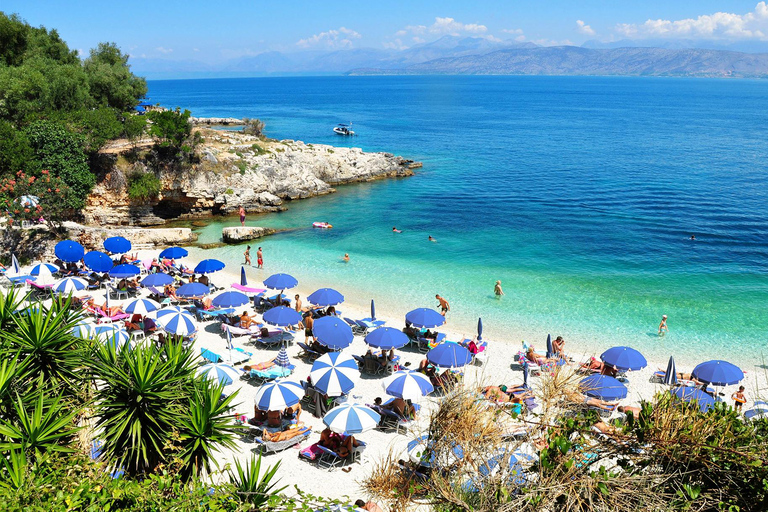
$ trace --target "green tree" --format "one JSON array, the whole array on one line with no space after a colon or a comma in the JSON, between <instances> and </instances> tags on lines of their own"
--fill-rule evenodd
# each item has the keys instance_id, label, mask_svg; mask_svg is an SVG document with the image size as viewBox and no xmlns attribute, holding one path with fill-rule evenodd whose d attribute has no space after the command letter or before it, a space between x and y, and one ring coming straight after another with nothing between
<instances>
[{"instance_id":1,"label":"green tree","mask_svg":"<svg viewBox=\"0 0 768 512\"><path fill-rule=\"evenodd\" d=\"M154 173L135 172L128 176L128 194L131 200L141 202L145 202L156 197L159 193L161 189L161 185L160 181Z\"/></svg>"},{"instance_id":2,"label":"green tree","mask_svg":"<svg viewBox=\"0 0 768 512\"><path fill-rule=\"evenodd\" d=\"M137 77L131 73L127 54L123 54L114 43L99 43L96 49L92 49L89 57L84 64L85 71L88 76L91 94L96 104L100 106L109 106L121 111L131 110L137 105L138 99L145 95L147 91L146 81L142 78Z\"/></svg>"},{"instance_id":3,"label":"green tree","mask_svg":"<svg viewBox=\"0 0 768 512\"><path fill-rule=\"evenodd\" d=\"M191 126L189 119L191 114L189 110L181 111L178 107L174 110L158 111L149 112L147 115L152 124L149 129L150 134L160 139L161 146L170 147L180 149L183 144L189 137L191 133Z\"/></svg>"},{"instance_id":4,"label":"green tree","mask_svg":"<svg viewBox=\"0 0 768 512\"><path fill-rule=\"evenodd\" d=\"M0 177L13 175L20 170L26 170L33 173L38 165L35 159L35 155L28 138L24 132L15 128L11 122L4 120L0 120Z\"/></svg>"},{"instance_id":5,"label":"green tree","mask_svg":"<svg viewBox=\"0 0 768 512\"><path fill-rule=\"evenodd\" d=\"M147 124L147 120L146 116L127 113L124 113L123 134L134 145L145 133Z\"/></svg>"}]
</instances>

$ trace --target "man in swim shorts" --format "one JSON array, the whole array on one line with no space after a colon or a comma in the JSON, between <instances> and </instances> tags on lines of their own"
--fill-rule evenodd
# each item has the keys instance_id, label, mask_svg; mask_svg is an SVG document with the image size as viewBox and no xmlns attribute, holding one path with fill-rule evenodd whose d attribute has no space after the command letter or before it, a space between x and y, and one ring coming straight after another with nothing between
<instances>
[{"instance_id":1,"label":"man in swim shorts","mask_svg":"<svg viewBox=\"0 0 768 512\"><path fill-rule=\"evenodd\" d=\"M451 309L450 308L448 301L443 298L438 294L436 294L436 298L438 301L441 308L441 314L445 317L447 312Z\"/></svg>"},{"instance_id":2,"label":"man in swim shorts","mask_svg":"<svg viewBox=\"0 0 768 512\"><path fill-rule=\"evenodd\" d=\"M262 248L258 246L257 255L257 268L263 268L263 257Z\"/></svg>"},{"instance_id":3,"label":"man in swim shorts","mask_svg":"<svg viewBox=\"0 0 768 512\"><path fill-rule=\"evenodd\" d=\"M241 226L245 227L244 226L246 215L246 214L245 210L243 206L240 206L239 211Z\"/></svg>"}]
</instances>

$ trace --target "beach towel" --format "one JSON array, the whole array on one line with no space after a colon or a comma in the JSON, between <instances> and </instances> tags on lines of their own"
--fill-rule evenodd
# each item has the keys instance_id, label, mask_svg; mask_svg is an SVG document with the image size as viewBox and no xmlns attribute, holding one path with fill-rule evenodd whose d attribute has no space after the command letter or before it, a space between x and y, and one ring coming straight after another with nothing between
<instances>
[{"instance_id":1,"label":"beach towel","mask_svg":"<svg viewBox=\"0 0 768 512\"><path fill-rule=\"evenodd\" d=\"M299 457L312 461L316 460L323 452L319 447L318 443L315 443L303 449L299 453Z\"/></svg>"}]
</instances>

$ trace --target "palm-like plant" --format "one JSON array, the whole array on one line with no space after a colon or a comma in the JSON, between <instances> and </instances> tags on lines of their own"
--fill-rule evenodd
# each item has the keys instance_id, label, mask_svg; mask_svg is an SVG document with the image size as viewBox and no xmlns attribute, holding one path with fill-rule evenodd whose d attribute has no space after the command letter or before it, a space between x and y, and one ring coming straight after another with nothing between
<instances>
[{"instance_id":1,"label":"palm-like plant","mask_svg":"<svg viewBox=\"0 0 768 512\"><path fill-rule=\"evenodd\" d=\"M23 295L19 293L17 289L13 288L4 293L0 293L0 331L4 332L10 329L17 311L28 297L28 294Z\"/></svg>"},{"instance_id":2,"label":"palm-like plant","mask_svg":"<svg viewBox=\"0 0 768 512\"><path fill-rule=\"evenodd\" d=\"M212 460L218 467L213 455L220 448L231 448L235 447L234 436L243 428L235 424L234 419L230 413L232 402L237 392L225 398L222 397L223 386L206 379L199 378L194 380L194 390L190 398L188 408L178 420L179 439L181 451L179 455L183 462L182 473L186 476L199 476L203 470L210 473Z\"/></svg>"},{"instance_id":3,"label":"palm-like plant","mask_svg":"<svg viewBox=\"0 0 768 512\"><path fill-rule=\"evenodd\" d=\"M0 364L0 419L7 419L14 418L14 402L16 395L16 391L19 387L18 384L20 375L24 373L23 366L18 364L18 360L15 356L13 359L5 359Z\"/></svg>"},{"instance_id":4,"label":"palm-like plant","mask_svg":"<svg viewBox=\"0 0 768 512\"><path fill-rule=\"evenodd\" d=\"M101 430L104 443L103 453L106 458L133 474L148 472L165 460L164 449L171 439L171 435L189 399L189 382L194 373L193 358L190 352L174 346L168 346L163 352L150 345L143 345L130 350L127 346L117 350L112 343L98 347L95 355L94 376L101 381L95 397L97 428Z\"/></svg>"},{"instance_id":5,"label":"palm-like plant","mask_svg":"<svg viewBox=\"0 0 768 512\"><path fill-rule=\"evenodd\" d=\"M276 488L278 482L273 480L280 465L279 461L273 466L266 468L263 474L261 474L261 466L262 458L260 453L257 457L252 456L242 465L239 460L235 460L235 471L229 470L229 480L235 486L237 493L241 496L241 500L251 504L253 510L261 510L268 504L270 497L276 495L287 487Z\"/></svg>"}]
</instances>

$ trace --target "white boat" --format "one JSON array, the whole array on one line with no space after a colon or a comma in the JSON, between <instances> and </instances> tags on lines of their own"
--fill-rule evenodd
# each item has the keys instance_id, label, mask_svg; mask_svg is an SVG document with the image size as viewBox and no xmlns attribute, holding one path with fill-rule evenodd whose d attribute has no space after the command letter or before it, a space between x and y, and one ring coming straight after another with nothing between
<instances>
[{"instance_id":1,"label":"white boat","mask_svg":"<svg viewBox=\"0 0 768 512\"><path fill-rule=\"evenodd\" d=\"M333 128L333 131L337 134L345 136L350 136L355 135L355 132L351 130L351 123L348 125L344 124L340 124Z\"/></svg>"}]
</instances>

